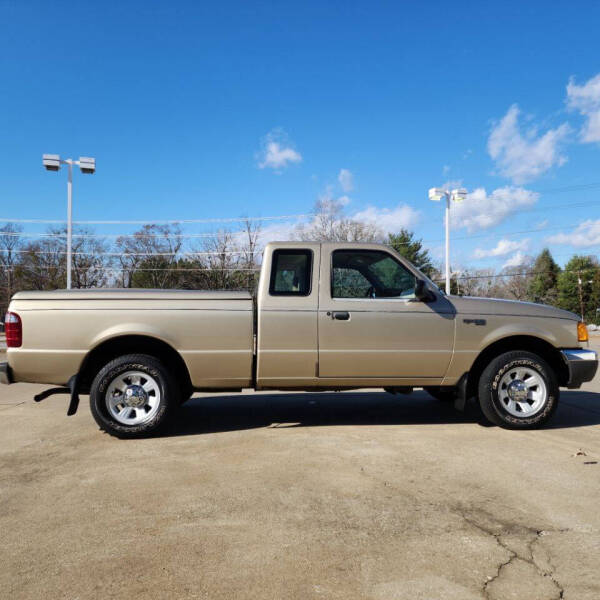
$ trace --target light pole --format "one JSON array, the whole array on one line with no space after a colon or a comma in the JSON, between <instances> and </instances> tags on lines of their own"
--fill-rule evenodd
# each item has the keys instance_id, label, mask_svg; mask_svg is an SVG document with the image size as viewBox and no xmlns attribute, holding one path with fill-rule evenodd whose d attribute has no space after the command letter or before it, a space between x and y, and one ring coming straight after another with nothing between
<instances>
[{"instance_id":1,"label":"light pole","mask_svg":"<svg viewBox=\"0 0 600 600\"><path fill-rule=\"evenodd\" d=\"M450 293L450 259L449 255L450 247L449 213L450 209L450 201L461 201L465 199L467 195L467 190L463 188L449 190L442 188L434 188L429 189L428 195L430 200L439 202L444 197L446 201L445 218L445 291L448 296Z\"/></svg>"},{"instance_id":2,"label":"light pole","mask_svg":"<svg viewBox=\"0 0 600 600\"><path fill-rule=\"evenodd\" d=\"M95 158L87 157L80 157L79 160L67 159L62 160L59 155L49 154L43 154L43 164L47 171L59 171L61 164L66 164L68 168L67 197L67 289L71 290L72 252L72 171L73 165L78 165L82 173L87 174L93 174L95 171Z\"/></svg>"}]
</instances>

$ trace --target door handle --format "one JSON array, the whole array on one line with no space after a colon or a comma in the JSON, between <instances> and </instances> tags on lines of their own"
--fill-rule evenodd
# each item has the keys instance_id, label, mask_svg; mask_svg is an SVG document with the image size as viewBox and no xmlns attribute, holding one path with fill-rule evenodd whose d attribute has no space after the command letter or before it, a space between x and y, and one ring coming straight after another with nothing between
<instances>
[{"instance_id":1,"label":"door handle","mask_svg":"<svg viewBox=\"0 0 600 600\"><path fill-rule=\"evenodd\" d=\"M345 321L350 319L350 313L345 311L336 311L332 313L332 318L336 320L340 320Z\"/></svg>"}]
</instances>

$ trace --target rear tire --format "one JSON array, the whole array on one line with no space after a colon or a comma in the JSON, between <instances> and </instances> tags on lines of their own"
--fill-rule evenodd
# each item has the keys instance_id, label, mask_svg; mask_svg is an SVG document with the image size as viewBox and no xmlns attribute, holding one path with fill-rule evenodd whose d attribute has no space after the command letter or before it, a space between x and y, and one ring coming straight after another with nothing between
<instances>
[{"instance_id":1,"label":"rear tire","mask_svg":"<svg viewBox=\"0 0 600 600\"><path fill-rule=\"evenodd\" d=\"M537 355L526 351L513 351L504 353L492 360L482 373L479 383L479 402L483 413L490 422L508 429L533 429L541 426L551 418L557 408L559 397L559 388L556 375L546 361Z\"/></svg>"},{"instance_id":2,"label":"rear tire","mask_svg":"<svg viewBox=\"0 0 600 600\"><path fill-rule=\"evenodd\" d=\"M180 403L180 391L167 369L161 361L149 355L139 354L130 354L114 359L103 367L94 379L90 391L90 406L92 414L100 428L110 434L120 438L136 438L149 436L161 432Z\"/></svg>"}]
</instances>

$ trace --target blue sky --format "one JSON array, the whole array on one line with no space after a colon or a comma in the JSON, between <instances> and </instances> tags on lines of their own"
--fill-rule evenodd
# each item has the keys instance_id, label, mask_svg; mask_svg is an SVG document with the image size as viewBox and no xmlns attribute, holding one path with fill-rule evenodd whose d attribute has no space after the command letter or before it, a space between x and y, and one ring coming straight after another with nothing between
<instances>
[{"instance_id":1,"label":"blue sky","mask_svg":"<svg viewBox=\"0 0 600 600\"><path fill-rule=\"evenodd\" d=\"M172 2L23 2L0 0L2 32L0 39L0 223L3 218L63 218L65 211L65 175L45 173L40 165L42 152L96 156L99 171L92 177L75 176L75 219L190 219L307 213L319 197L344 200L347 216L362 215L387 230L408 225L440 256L443 234L442 207L427 200L428 187L458 181L473 194L455 211L453 253L455 265L502 267L549 245L561 263L574 251L597 254L600 244L600 82L599 3L595 2ZM118 233L126 230L115 226L99 230Z\"/></svg>"}]
</instances>

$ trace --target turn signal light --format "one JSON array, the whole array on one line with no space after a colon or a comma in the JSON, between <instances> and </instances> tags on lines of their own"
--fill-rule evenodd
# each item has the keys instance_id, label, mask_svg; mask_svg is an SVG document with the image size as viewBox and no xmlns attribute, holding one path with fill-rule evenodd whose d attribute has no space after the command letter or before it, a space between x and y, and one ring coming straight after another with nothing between
<instances>
[{"instance_id":1,"label":"turn signal light","mask_svg":"<svg viewBox=\"0 0 600 600\"><path fill-rule=\"evenodd\" d=\"M584 322L580 321L577 325L577 329L578 339L579 342L586 342L589 340L589 336L587 328Z\"/></svg>"}]
</instances>

